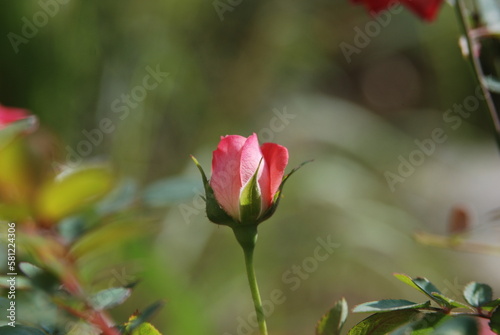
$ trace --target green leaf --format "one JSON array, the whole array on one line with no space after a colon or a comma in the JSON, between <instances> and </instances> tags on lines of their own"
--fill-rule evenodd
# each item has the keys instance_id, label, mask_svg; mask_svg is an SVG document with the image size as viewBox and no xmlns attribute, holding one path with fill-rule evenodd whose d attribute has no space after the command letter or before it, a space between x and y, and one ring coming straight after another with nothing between
<instances>
[{"instance_id":1,"label":"green leaf","mask_svg":"<svg viewBox=\"0 0 500 335\"><path fill-rule=\"evenodd\" d=\"M475 282L470 282L464 289L463 294L466 301L472 306L476 307L480 307L492 301L492 289L489 285Z\"/></svg>"},{"instance_id":2,"label":"green leaf","mask_svg":"<svg viewBox=\"0 0 500 335\"><path fill-rule=\"evenodd\" d=\"M138 223L136 219L125 217L122 219L116 220L96 229L90 231L85 234L74 243L71 248L71 253L73 257L78 258L89 254L106 250L114 249L117 244L122 244L136 239L155 231L150 227L147 226L145 221L142 225Z\"/></svg>"},{"instance_id":3,"label":"green leaf","mask_svg":"<svg viewBox=\"0 0 500 335\"><path fill-rule=\"evenodd\" d=\"M26 204L18 204L8 203L10 204L0 203L0 220L9 221L19 222L25 220L30 214L30 207Z\"/></svg>"},{"instance_id":4,"label":"green leaf","mask_svg":"<svg viewBox=\"0 0 500 335\"><path fill-rule=\"evenodd\" d=\"M17 276L16 279L16 289L20 290L27 289L31 289L32 287L31 283L29 279L23 276ZM12 278L8 276L0 276L0 287L9 289L8 288L10 287L9 280Z\"/></svg>"},{"instance_id":5,"label":"green leaf","mask_svg":"<svg viewBox=\"0 0 500 335\"><path fill-rule=\"evenodd\" d=\"M67 217L59 221L57 228L60 235L63 239L65 239L68 244L75 241L79 238L83 236L88 229L86 225L87 221L84 215L75 215L73 216Z\"/></svg>"},{"instance_id":6,"label":"green leaf","mask_svg":"<svg viewBox=\"0 0 500 335\"><path fill-rule=\"evenodd\" d=\"M44 332L35 328L30 327L16 324L16 326L15 327L9 326L4 326L0 327L0 334L5 335L47 335Z\"/></svg>"},{"instance_id":7,"label":"green leaf","mask_svg":"<svg viewBox=\"0 0 500 335\"><path fill-rule=\"evenodd\" d=\"M435 335L478 335L478 331L479 331L477 322L474 318L467 316L457 316L451 318L442 324L443 325L438 326L432 334Z\"/></svg>"},{"instance_id":8,"label":"green leaf","mask_svg":"<svg viewBox=\"0 0 500 335\"><path fill-rule=\"evenodd\" d=\"M36 116L29 116L31 117L14 122L10 124L6 127L0 130L0 150L18 136L22 133L26 131L30 131L36 129L38 124L38 120Z\"/></svg>"},{"instance_id":9,"label":"green leaf","mask_svg":"<svg viewBox=\"0 0 500 335\"><path fill-rule=\"evenodd\" d=\"M63 334L66 335L99 335L102 333L99 329L92 325L86 322L82 321L77 321L79 322L74 323L67 333Z\"/></svg>"},{"instance_id":10,"label":"green leaf","mask_svg":"<svg viewBox=\"0 0 500 335\"><path fill-rule=\"evenodd\" d=\"M30 278L34 278L34 277L39 275L43 273L43 270L40 268L30 263L26 262L20 262L19 265L20 270L28 277Z\"/></svg>"},{"instance_id":11,"label":"green leaf","mask_svg":"<svg viewBox=\"0 0 500 335\"><path fill-rule=\"evenodd\" d=\"M452 316L442 313L426 313L419 319L409 324L399 328L394 331L389 335L428 335L432 334L437 326L447 321Z\"/></svg>"},{"instance_id":12,"label":"green leaf","mask_svg":"<svg viewBox=\"0 0 500 335\"><path fill-rule=\"evenodd\" d=\"M157 312L163 307L164 303L163 301L158 301L149 306L143 310L140 314L132 316L127 323L125 328L125 332L128 333L132 332L142 324L150 320L154 315Z\"/></svg>"},{"instance_id":13,"label":"green leaf","mask_svg":"<svg viewBox=\"0 0 500 335\"><path fill-rule=\"evenodd\" d=\"M414 288L427 295L427 296L446 309L451 309L453 306L449 304L448 300L452 300L451 299L444 297L437 287L432 284L427 278L420 277L412 278L404 274L394 274L395 277L406 284Z\"/></svg>"},{"instance_id":14,"label":"green leaf","mask_svg":"<svg viewBox=\"0 0 500 335\"><path fill-rule=\"evenodd\" d=\"M437 299L441 299L442 302L443 300L443 304L447 304L450 308L465 308L470 309L470 306L464 304L456 301L450 298L438 293L435 292L431 294Z\"/></svg>"},{"instance_id":15,"label":"green leaf","mask_svg":"<svg viewBox=\"0 0 500 335\"><path fill-rule=\"evenodd\" d=\"M4 297L0 297L0 308L3 310L8 308L10 304L10 300Z\"/></svg>"},{"instance_id":16,"label":"green leaf","mask_svg":"<svg viewBox=\"0 0 500 335\"><path fill-rule=\"evenodd\" d=\"M107 289L100 291L91 297L90 300L91 305L97 310L103 310L112 308L121 304L131 295L131 289L127 288L119 287Z\"/></svg>"},{"instance_id":17,"label":"green leaf","mask_svg":"<svg viewBox=\"0 0 500 335\"><path fill-rule=\"evenodd\" d=\"M432 293L437 293L441 294L440 290L435 286L426 278L421 277L417 277L412 279L415 284L416 285L425 293L430 297L433 298Z\"/></svg>"},{"instance_id":18,"label":"green leaf","mask_svg":"<svg viewBox=\"0 0 500 335\"><path fill-rule=\"evenodd\" d=\"M493 312L490 319L489 326L491 330L497 334L500 334L500 308L497 307Z\"/></svg>"},{"instance_id":19,"label":"green leaf","mask_svg":"<svg viewBox=\"0 0 500 335\"><path fill-rule=\"evenodd\" d=\"M240 209L240 219L241 223L246 224L256 224L261 212L262 198L257 179L260 166L262 159L256 171L252 177L248 182L241 192L240 197L239 205Z\"/></svg>"},{"instance_id":20,"label":"green leaf","mask_svg":"<svg viewBox=\"0 0 500 335\"><path fill-rule=\"evenodd\" d=\"M500 299L495 299L481 306L482 309L484 310L491 311L495 309L496 307L500 306Z\"/></svg>"},{"instance_id":21,"label":"green leaf","mask_svg":"<svg viewBox=\"0 0 500 335\"><path fill-rule=\"evenodd\" d=\"M53 274L53 273L29 263L25 262L20 262L19 265L20 270L29 278L32 287L36 287L44 291L48 292L52 292L58 289L60 282L56 275ZM16 281L20 278L17 276Z\"/></svg>"},{"instance_id":22,"label":"green leaf","mask_svg":"<svg viewBox=\"0 0 500 335\"><path fill-rule=\"evenodd\" d=\"M324 315L319 321L316 327L316 335L340 335L341 330L346 320L348 313L348 308L346 300L343 297L340 301L336 302L336 304L331 308L329 312Z\"/></svg>"},{"instance_id":23,"label":"green leaf","mask_svg":"<svg viewBox=\"0 0 500 335\"><path fill-rule=\"evenodd\" d=\"M141 324L135 329L132 331L131 335L161 335L161 334L154 326L149 323L146 322Z\"/></svg>"},{"instance_id":24,"label":"green leaf","mask_svg":"<svg viewBox=\"0 0 500 335\"><path fill-rule=\"evenodd\" d=\"M174 204L183 201L190 200L197 196L196 191L198 184L195 180L183 177L173 177L158 181L146 187L142 194L142 198L145 204L152 207L162 207Z\"/></svg>"},{"instance_id":25,"label":"green leaf","mask_svg":"<svg viewBox=\"0 0 500 335\"><path fill-rule=\"evenodd\" d=\"M351 329L348 333L348 335L384 335L394 330L402 325L411 321L422 314L416 310L410 310L401 310L384 313L376 313L363 320Z\"/></svg>"},{"instance_id":26,"label":"green leaf","mask_svg":"<svg viewBox=\"0 0 500 335\"><path fill-rule=\"evenodd\" d=\"M384 300L369 302L358 305L353 309L353 312L384 312L400 310L409 309L414 309L425 308L430 306L430 301L423 303L416 303L409 301L405 300L389 299Z\"/></svg>"},{"instance_id":27,"label":"green leaf","mask_svg":"<svg viewBox=\"0 0 500 335\"><path fill-rule=\"evenodd\" d=\"M413 288L416 289L420 291L422 291L420 287L415 284L410 276L406 275L407 274L394 273L393 275L399 280Z\"/></svg>"},{"instance_id":28,"label":"green leaf","mask_svg":"<svg viewBox=\"0 0 500 335\"><path fill-rule=\"evenodd\" d=\"M109 192L112 186L114 178L111 172L105 168L92 167L78 170L62 176L45 185L39 195L37 203L38 214L46 221L55 222L80 210L98 200Z\"/></svg>"}]
</instances>

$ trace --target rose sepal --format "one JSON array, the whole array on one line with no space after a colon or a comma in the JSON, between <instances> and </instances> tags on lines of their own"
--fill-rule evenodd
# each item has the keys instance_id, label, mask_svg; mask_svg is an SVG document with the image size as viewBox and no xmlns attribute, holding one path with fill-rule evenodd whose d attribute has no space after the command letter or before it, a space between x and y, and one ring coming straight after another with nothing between
<instances>
[{"instance_id":1,"label":"rose sepal","mask_svg":"<svg viewBox=\"0 0 500 335\"><path fill-rule=\"evenodd\" d=\"M230 226L231 227L237 224L220 206L215 197L214 192L203 169L195 157L191 155L192 160L193 160L201 174L204 187L205 191L206 213L209 220L217 224Z\"/></svg>"},{"instance_id":2,"label":"rose sepal","mask_svg":"<svg viewBox=\"0 0 500 335\"><path fill-rule=\"evenodd\" d=\"M256 225L259 223L259 219L261 215L262 203L262 197L261 192L258 185L258 175L262 159L258 166L256 171L245 187L243 188L241 192L239 201L240 205L240 223L243 225Z\"/></svg>"}]
</instances>

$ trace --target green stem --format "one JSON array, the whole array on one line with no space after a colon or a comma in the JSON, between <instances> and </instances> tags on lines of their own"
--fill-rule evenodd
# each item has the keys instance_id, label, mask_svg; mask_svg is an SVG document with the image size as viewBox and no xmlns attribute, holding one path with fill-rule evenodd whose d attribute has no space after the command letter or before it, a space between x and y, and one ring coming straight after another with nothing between
<instances>
[{"instance_id":1,"label":"green stem","mask_svg":"<svg viewBox=\"0 0 500 335\"><path fill-rule=\"evenodd\" d=\"M260 295L256 277L253 264L253 250L244 249L245 261L247 274L251 292L254 305L261 335L267 335L268 333L263 309Z\"/></svg>"},{"instance_id":2,"label":"green stem","mask_svg":"<svg viewBox=\"0 0 500 335\"><path fill-rule=\"evenodd\" d=\"M485 84L484 77L480 60L474 54L475 44L470 33L470 28L467 22L466 9L462 0L456 0L455 9L457 14L457 18L467 43L469 59L475 76L481 89L483 96L485 97L485 101L491 116L493 120L496 132L496 139L499 146L500 146L500 119L491 95Z\"/></svg>"},{"instance_id":3,"label":"green stem","mask_svg":"<svg viewBox=\"0 0 500 335\"><path fill-rule=\"evenodd\" d=\"M244 252L246 271L254 305L258 323L261 335L268 335L266 322L256 277L253 262L253 258L254 250L257 238L257 225L241 225L232 227L235 235Z\"/></svg>"}]
</instances>

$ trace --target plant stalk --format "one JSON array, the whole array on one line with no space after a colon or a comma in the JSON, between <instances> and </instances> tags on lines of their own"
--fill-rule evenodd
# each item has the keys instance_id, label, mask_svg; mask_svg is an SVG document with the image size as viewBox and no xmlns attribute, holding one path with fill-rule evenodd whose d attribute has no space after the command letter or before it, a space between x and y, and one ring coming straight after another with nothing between
<instances>
[{"instance_id":1,"label":"plant stalk","mask_svg":"<svg viewBox=\"0 0 500 335\"><path fill-rule=\"evenodd\" d=\"M470 32L471 28L467 22L466 9L463 0L455 0L455 8L457 15L457 20L462 30L464 38L466 39L468 51L468 57L472 67L473 71L485 100L488 109L494 124L496 135L495 137L498 145L500 146L500 120L498 112L496 108L489 90L485 82L482 67L479 58L475 56L474 52L475 48L475 39L472 37Z\"/></svg>"},{"instance_id":2,"label":"plant stalk","mask_svg":"<svg viewBox=\"0 0 500 335\"><path fill-rule=\"evenodd\" d=\"M259 328L261 335L268 335L266 322L261 299L258 286L253 264L253 248L244 248L244 252L246 269L248 279L253 301L258 322Z\"/></svg>"}]
</instances>

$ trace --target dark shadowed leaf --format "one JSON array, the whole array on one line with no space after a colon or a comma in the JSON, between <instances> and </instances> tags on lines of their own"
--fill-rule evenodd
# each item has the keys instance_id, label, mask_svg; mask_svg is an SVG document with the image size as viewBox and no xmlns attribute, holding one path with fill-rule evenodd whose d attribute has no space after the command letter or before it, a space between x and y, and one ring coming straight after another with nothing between
<instances>
[{"instance_id":1,"label":"dark shadowed leaf","mask_svg":"<svg viewBox=\"0 0 500 335\"><path fill-rule=\"evenodd\" d=\"M399 328L394 331L389 335L429 335L433 333L437 325L444 323L444 322L452 317L448 315L441 313L428 313L426 314L422 314L423 317L409 324Z\"/></svg>"},{"instance_id":2,"label":"dark shadowed leaf","mask_svg":"<svg viewBox=\"0 0 500 335\"><path fill-rule=\"evenodd\" d=\"M478 335L478 323L474 318L466 316L456 316L458 317L453 317L448 320L441 325L436 328L433 335Z\"/></svg>"},{"instance_id":3,"label":"dark shadowed leaf","mask_svg":"<svg viewBox=\"0 0 500 335\"><path fill-rule=\"evenodd\" d=\"M430 301L422 303L416 303L409 301L405 300L393 299L386 299L388 300L383 300L364 303L356 306L353 310L353 312L383 312L399 310L408 309L412 309L425 308L430 306Z\"/></svg>"},{"instance_id":4,"label":"dark shadowed leaf","mask_svg":"<svg viewBox=\"0 0 500 335\"><path fill-rule=\"evenodd\" d=\"M425 293L430 297L433 298L432 293L441 293L438 288L431 283L428 279L422 277L418 277L412 279L415 284L416 285Z\"/></svg>"},{"instance_id":5,"label":"dark shadowed leaf","mask_svg":"<svg viewBox=\"0 0 500 335\"><path fill-rule=\"evenodd\" d=\"M491 330L498 334L500 334L500 308L497 307L493 312L490 319L489 325Z\"/></svg>"},{"instance_id":6,"label":"dark shadowed leaf","mask_svg":"<svg viewBox=\"0 0 500 335\"><path fill-rule=\"evenodd\" d=\"M126 326L126 332L132 332L142 324L148 321L163 307L164 303L163 301L157 301L143 310L141 313L135 316L132 316Z\"/></svg>"},{"instance_id":7,"label":"dark shadowed leaf","mask_svg":"<svg viewBox=\"0 0 500 335\"><path fill-rule=\"evenodd\" d=\"M31 286L39 288L47 292L51 292L57 290L60 284L59 278L52 273L46 270L36 266L30 263L24 262L20 262L19 267L24 274L28 277L31 283ZM20 278L17 276L16 281Z\"/></svg>"},{"instance_id":8,"label":"dark shadowed leaf","mask_svg":"<svg viewBox=\"0 0 500 335\"><path fill-rule=\"evenodd\" d=\"M67 217L58 222L57 228L62 238L66 240L68 244L76 240L84 234L88 228L86 225L86 221L84 215L76 215Z\"/></svg>"},{"instance_id":9,"label":"dark shadowed leaf","mask_svg":"<svg viewBox=\"0 0 500 335\"><path fill-rule=\"evenodd\" d=\"M421 313L416 310L410 310L401 310L375 314L365 319L352 328L348 333L348 335L384 335L407 323L411 322Z\"/></svg>"},{"instance_id":10,"label":"dark shadowed leaf","mask_svg":"<svg viewBox=\"0 0 500 335\"><path fill-rule=\"evenodd\" d=\"M475 282L471 282L465 287L463 292L465 300L472 306L479 307L492 301L492 289L489 285Z\"/></svg>"},{"instance_id":11,"label":"dark shadowed leaf","mask_svg":"<svg viewBox=\"0 0 500 335\"><path fill-rule=\"evenodd\" d=\"M348 314L348 308L347 303L343 297L342 299L333 306L328 313L323 316L319 321L316 328L316 335L340 335L341 330L344 324Z\"/></svg>"}]
</instances>

